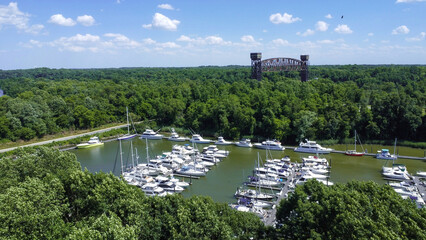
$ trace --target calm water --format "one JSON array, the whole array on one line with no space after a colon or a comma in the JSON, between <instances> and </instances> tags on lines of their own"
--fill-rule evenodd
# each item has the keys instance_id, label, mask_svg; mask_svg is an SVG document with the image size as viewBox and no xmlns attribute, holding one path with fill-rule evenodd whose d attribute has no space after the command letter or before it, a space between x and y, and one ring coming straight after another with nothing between
<instances>
[{"instance_id":1,"label":"calm water","mask_svg":"<svg viewBox=\"0 0 426 240\"><path fill-rule=\"evenodd\" d=\"M211 196L215 201L222 202L235 202L233 195L235 191L247 178L251 174L258 157L258 152L263 161L266 157L266 151L252 148L243 148L230 145L232 146L218 146L219 149L230 150L229 156L208 172L206 177L203 177L197 180L193 180L193 184L183 192L183 196L190 196L195 194ZM333 154L324 155L331 163L332 167L330 176L330 180L337 183L342 182L344 183L353 180L359 180L366 181L371 180L380 183L385 183L381 176L380 169L386 161L367 156L363 157L350 157L343 154ZM119 175L120 171L120 159L118 153L119 144L117 140L112 142L108 142L103 146L87 149L77 149L69 151L75 153L83 168L87 168L90 172L111 172L115 169L114 174ZM151 140L148 142L149 154L151 158L164 152L171 151L173 144L186 144L182 143L171 142L167 140ZM398 159L396 163L401 163L406 165L410 173L414 173L417 171L426 171L426 162L422 160L416 160ZM308 156L308 154L297 153L292 150L287 149L283 152L277 151L271 151L272 158L280 158L287 155L291 157L292 161L296 161L300 162L302 157ZM132 139L133 146L137 148L140 157L139 162L146 162L146 145L145 140ZM404 147L398 147L399 155L424 156L424 150ZM124 162L130 164L131 160L130 151L130 141L123 141L122 144ZM376 152L378 149L387 148L393 153L393 146L378 146L371 145L365 146L369 152ZM347 145L338 145L330 147L340 150L345 150ZM201 150L208 144L199 144L197 149ZM347 146L349 149L354 146Z\"/></svg>"}]
</instances>

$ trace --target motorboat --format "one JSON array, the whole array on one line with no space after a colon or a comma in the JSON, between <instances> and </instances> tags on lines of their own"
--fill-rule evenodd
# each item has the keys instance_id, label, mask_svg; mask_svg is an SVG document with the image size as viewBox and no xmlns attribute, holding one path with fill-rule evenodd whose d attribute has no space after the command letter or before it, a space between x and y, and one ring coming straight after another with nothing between
<instances>
[{"instance_id":1,"label":"motorboat","mask_svg":"<svg viewBox=\"0 0 426 240\"><path fill-rule=\"evenodd\" d=\"M418 171L416 174L417 176L422 177L426 177L426 172L422 171Z\"/></svg>"},{"instance_id":2,"label":"motorboat","mask_svg":"<svg viewBox=\"0 0 426 240\"><path fill-rule=\"evenodd\" d=\"M380 149L376 155L377 160L378 159L391 160L396 160L397 158L397 156L396 155L390 154L389 149L381 149L381 151Z\"/></svg>"},{"instance_id":3,"label":"motorboat","mask_svg":"<svg viewBox=\"0 0 426 240\"><path fill-rule=\"evenodd\" d=\"M243 147L251 148L252 147L252 143L251 143L250 139L244 139L240 140L241 141L235 143L236 146Z\"/></svg>"},{"instance_id":4,"label":"motorboat","mask_svg":"<svg viewBox=\"0 0 426 240\"><path fill-rule=\"evenodd\" d=\"M166 196L167 194L167 192L162 188L157 185L157 183L155 183L151 182L141 186L142 191L148 196Z\"/></svg>"},{"instance_id":5,"label":"motorboat","mask_svg":"<svg viewBox=\"0 0 426 240\"><path fill-rule=\"evenodd\" d=\"M169 182L170 181L174 183L178 186L185 188L189 186L189 183L188 183L184 181L180 181L179 179L175 178L174 177L172 173L170 176Z\"/></svg>"},{"instance_id":6,"label":"motorboat","mask_svg":"<svg viewBox=\"0 0 426 240\"><path fill-rule=\"evenodd\" d=\"M222 136L219 136L217 141L214 143L217 145L229 145L233 143L234 142L230 142L225 140L224 139Z\"/></svg>"},{"instance_id":7,"label":"motorboat","mask_svg":"<svg viewBox=\"0 0 426 240\"><path fill-rule=\"evenodd\" d=\"M401 181L403 182L393 182L389 183L389 187L390 186L395 189L398 188L402 188L404 189L409 188L415 185L413 184L415 183L411 184L410 183L406 181Z\"/></svg>"},{"instance_id":8,"label":"motorboat","mask_svg":"<svg viewBox=\"0 0 426 240\"><path fill-rule=\"evenodd\" d=\"M253 144L254 147L262 149L271 150L277 150L281 151L285 150L285 146L284 148L279 141L273 140L266 140L268 141L264 141L261 143L257 143Z\"/></svg>"},{"instance_id":9,"label":"motorboat","mask_svg":"<svg viewBox=\"0 0 426 240\"><path fill-rule=\"evenodd\" d=\"M236 197L244 197L252 199L267 200L271 200L275 198L275 196L274 195L262 193L259 191L251 189L244 189L238 188L235 194Z\"/></svg>"},{"instance_id":10,"label":"motorboat","mask_svg":"<svg viewBox=\"0 0 426 240\"><path fill-rule=\"evenodd\" d=\"M306 142L301 142L298 147L294 149L295 152L312 153L321 154L319 153L326 154L327 154L334 150L330 148L325 148L319 145L316 141L312 141L306 140Z\"/></svg>"},{"instance_id":11,"label":"motorboat","mask_svg":"<svg viewBox=\"0 0 426 240\"><path fill-rule=\"evenodd\" d=\"M170 181L163 181L158 183L158 186L164 189L165 191L175 193L181 193L184 189L183 187L179 186L176 184Z\"/></svg>"},{"instance_id":12,"label":"motorboat","mask_svg":"<svg viewBox=\"0 0 426 240\"><path fill-rule=\"evenodd\" d=\"M174 128L170 129L172 130L171 135L168 139L170 141L183 142L189 140L189 138L184 137L180 137L178 133L177 134Z\"/></svg>"},{"instance_id":13,"label":"motorboat","mask_svg":"<svg viewBox=\"0 0 426 240\"><path fill-rule=\"evenodd\" d=\"M94 136L96 137L91 137L89 141L85 143L78 144L76 147L79 149L91 148L92 147L104 145L104 143L100 141L98 137Z\"/></svg>"},{"instance_id":14,"label":"motorboat","mask_svg":"<svg viewBox=\"0 0 426 240\"><path fill-rule=\"evenodd\" d=\"M228 156L230 152L225 150L219 150L216 145L209 145L208 147L204 147L203 149L203 153L213 155L215 157L220 158L224 158Z\"/></svg>"},{"instance_id":15,"label":"motorboat","mask_svg":"<svg viewBox=\"0 0 426 240\"><path fill-rule=\"evenodd\" d=\"M197 169L194 165L185 165L180 168L181 169L176 170L176 173L189 176L205 176L206 174L206 172L202 170Z\"/></svg>"},{"instance_id":16,"label":"motorboat","mask_svg":"<svg viewBox=\"0 0 426 240\"><path fill-rule=\"evenodd\" d=\"M405 173L408 174L409 174L407 169L405 165L403 164L394 164L396 163L392 164L392 167L387 167L383 166L382 168L382 172L401 171Z\"/></svg>"},{"instance_id":17,"label":"motorboat","mask_svg":"<svg viewBox=\"0 0 426 240\"><path fill-rule=\"evenodd\" d=\"M159 140L163 138L163 135L161 134L159 134L151 129L146 129L141 136L140 139L146 139L155 140Z\"/></svg>"},{"instance_id":18,"label":"motorboat","mask_svg":"<svg viewBox=\"0 0 426 240\"><path fill-rule=\"evenodd\" d=\"M302 158L303 164L304 166L308 166L308 167L312 166L321 165L328 167L329 165L329 164L326 158L320 158L316 156L311 156L313 155L309 156L304 158Z\"/></svg>"},{"instance_id":19,"label":"motorboat","mask_svg":"<svg viewBox=\"0 0 426 240\"><path fill-rule=\"evenodd\" d=\"M329 173L328 169L319 167L302 167L301 171L310 171L315 174L320 174L322 175L327 174Z\"/></svg>"},{"instance_id":20,"label":"motorboat","mask_svg":"<svg viewBox=\"0 0 426 240\"><path fill-rule=\"evenodd\" d=\"M311 179L313 179L327 186L331 186L335 184L327 179L319 179L308 176L302 176L302 177L296 180L295 184L297 185L301 185L305 183Z\"/></svg>"},{"instance_id":21,"label":"motorboat","mask_svg":"<svg viewBox=\"0 0 426 240\"><path fill-rule=\"evenodd\" d=\"M272 203L271 202L263 201L255 199L245 198L246 197L242 197L238 199L238 205L240 205L248 207L253 207L268 208L272 207Z\"/></svg>"},{"instance_id":22,"label":"motorboat","mask_svg":"<svg viewBox=\"0 0 426 240\"><path fill-rule=\"evenodd\" d=\"M392 170L394 171L390 171L382 172L382 175L386 178L401 180L409 180L410 178L410 176L406 173L400 170Z\"/></svg>"},{"instance_id":23,"label":"motorboat","mask_svg":"<svg viewBox=\"0 0 426 240\"><path fill-rule=\"evenodd\" d=\"M199 134L193 134L192 138L190 140L191 143L197 143L204 144L211 143L211 140L206 139L202 138Z\"/></svg>"},{"instance_id":24,"label":"motorboat","mask_svg":"<svg viewBox=\"0 0 426 240\"><path fill-rule=\"evenodd\" d=\"M352 156L364 156L365 153L363 152L357 152L356 148L357 136L356 132L355 130L354 137L354 150L347 150L345 153L345 155ZM361 146L362 148L362 145Z\"/></svg>"},{"instance_id":25,"label":"motorboat","mask_svg":"<svg viewBox=\"0 0 426 240\"><path fill-rule=\"evenodd\" d=\"M126 140L131 139L137 136L137 134L130 134L130 129L129 118L128 107L126 107L127 124L127 134L124 135L120 137L118 137L118 140Z\"/></svg>"}]
</instances>

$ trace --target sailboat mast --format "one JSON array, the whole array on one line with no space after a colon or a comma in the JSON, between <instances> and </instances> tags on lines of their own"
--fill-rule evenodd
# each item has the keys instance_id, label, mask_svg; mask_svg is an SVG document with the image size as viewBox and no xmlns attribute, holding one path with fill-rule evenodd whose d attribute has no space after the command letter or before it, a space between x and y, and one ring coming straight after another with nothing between
<instances>
[{"instance_id":1,"label":"sailboat mast","mask_svg":"<svg viewBox=\"0 0 426 240\"><path fill-rule=\"evenodd\" d=\"M129 129L129 120L128 107L126 107L126 112L127 120L127 124L128 134L130 134Z\"/></svg>"},{"instance_id":2,"label":"sailboat mast","mask_svg":"<svg viewBox=\"0 0 426 240\"><path fill-rule=\"evenodd\" d=\"M356 151L356 130L353 132L355 132L354 135L355 133L354 137L355 149L355 153Z\"/></svg>"},{"instance_id":3,"label":"sailboat mast","mask_svg":"<svg viewBox=\"0 0 426 240\"><path fill-rule=\"evenodd\" d=\"M121 170L121 174L123 174L123 162L122 153L122 149L121 140L119 140L119 146L120 156Z\"/></svg>"},{"instance_id":4,"label":"sailboat mast","mask_svg":"<svg viewBox=\"0 0 426 240\"><path fill-rule=\"evenodd\" d=\"M130 143L131 147L131 151L132 165L134 169L135 166L134 157L133 148L132 141Z\"/></svg>"}]
</instances>

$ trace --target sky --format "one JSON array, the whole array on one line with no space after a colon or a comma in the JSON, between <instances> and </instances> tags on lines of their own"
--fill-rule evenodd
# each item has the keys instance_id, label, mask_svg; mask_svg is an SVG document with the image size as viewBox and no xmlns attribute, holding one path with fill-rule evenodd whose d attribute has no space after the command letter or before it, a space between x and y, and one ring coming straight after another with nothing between
<instances>
[{"instance_id":1,"label":"sky","mask_svg":"<svg viewBox=\"0 0 426 240\"><path fill-rule=\"evenodd\" d=\"M310 55L310 65L333 64L426 64L426 0L306 0L302 1L272 0L257 1L251 0L87 0L28 0L8 1L0 0L0 69L23 69L40 67L59 68L176 67L243 65L250 65L250 52L262 52L262 59L285 57L300 59L300 55Z\"/></svg>"}]
</instances>

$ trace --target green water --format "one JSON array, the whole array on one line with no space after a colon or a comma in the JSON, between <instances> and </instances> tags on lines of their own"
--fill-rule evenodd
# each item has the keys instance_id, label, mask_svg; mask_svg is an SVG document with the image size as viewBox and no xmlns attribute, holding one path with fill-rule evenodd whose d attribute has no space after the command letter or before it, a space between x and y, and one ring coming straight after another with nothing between
<instances>
[{"instance_id":1,"label":"green water","mask_svg":"<svg viewBox=\"0 0 426 240\"><path fill-rule=\"evenodd\" d=\"M234 202L233 194L235 193L236 188L242 184L252 172L259 152L260 157L264 160L266 156L266 151L253 148L242 148L232 145L228 146L218 146L219 149L224 149L230 151L230 155L208 172L206 177L203 177L197 180L192 180L192 185L182 193L187 197L195 194L210 196L216 201L225 203ZM367 156L361 157L352 157L341 154L333 153L324 155L331 163L332 167L330 176L330 180L336 183L344 183L353 180L367 181L371 180L382 184L386 182L382 177L380 172L381 168L386 161ZM114 174L119 175L120 171L120 159L118 153L119 146L118 141L106 142L103 146L86 149L69 150L76 154L78 160L82 166L92 172L113 172L115 163L115 169ZM164 152L171 151L173 145L178 144L182 145L186 143L171 142L167 140L151 140L148 142L149 154L151 158ZM426 171L426 162L422 160L397 159L397 163L405 164L410 173L414 173L418 171ZM300 162L302 157L308 156L310 154L297 153L292 150L286 149L284 152L280 151L271 151L272 158L280 158L286 156L290 156L291 160ZM146 162L146 145L145 140L132 139L133 146L137 148L140 157L139 162ZM424 150L405 147L398 147L398 151L400 155L418 156L423 158L424 154ZM124 164L131 162L130 151L130 141L123 141L122 144ZM381 146L369 145L364 147L375 152L379 149L387 147L393 153L393 146ZM345 150L346 145L336 145L331 147L337 150ZM208 144L199 144L197 149L201 150ZM349 149L354 146L347 146ZM389 160L388 165L392 164Z\"/></svg>"}]
</instances>

